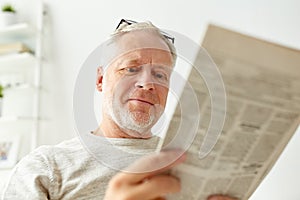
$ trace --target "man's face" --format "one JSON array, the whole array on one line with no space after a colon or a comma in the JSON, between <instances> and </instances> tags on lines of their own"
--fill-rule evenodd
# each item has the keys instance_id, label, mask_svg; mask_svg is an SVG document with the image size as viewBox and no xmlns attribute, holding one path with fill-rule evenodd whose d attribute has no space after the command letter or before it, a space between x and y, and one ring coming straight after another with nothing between
<instances>
[{"instance_id":1,"label":"man's face","mask_svg":"<svg viewBox=\"0 0 300 200\"><path fill-rule=\"evenodd\" d=\"M106 115L110 116L113 120L121 129L133 131L137 132L141 134L148 133L164 111L168 93L168 89L171 71L172 69L172 57L168 49L164 44L160 44L161 41L158 41L157 48L142 48L129 51L120 56L109 66L104 75L103 80L103 93L104 103L103 110Z\"/></svg>"}]
</instances>

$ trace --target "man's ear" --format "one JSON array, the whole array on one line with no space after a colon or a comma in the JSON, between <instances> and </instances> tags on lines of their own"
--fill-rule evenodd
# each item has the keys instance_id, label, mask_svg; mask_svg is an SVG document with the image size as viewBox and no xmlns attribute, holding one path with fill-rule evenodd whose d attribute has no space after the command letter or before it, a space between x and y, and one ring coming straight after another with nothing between
<instances>
[{"instance_id":1,"label":"man's ear","mask_svg":"<svg viewBox=\"0 0 300 200\"><path fill-rule=\"evenodd\" d=\"M97 68L97 74L96 87L99 92L102 92L103 78L103 67L101 66Z\"/></svg>"}]
</instances>

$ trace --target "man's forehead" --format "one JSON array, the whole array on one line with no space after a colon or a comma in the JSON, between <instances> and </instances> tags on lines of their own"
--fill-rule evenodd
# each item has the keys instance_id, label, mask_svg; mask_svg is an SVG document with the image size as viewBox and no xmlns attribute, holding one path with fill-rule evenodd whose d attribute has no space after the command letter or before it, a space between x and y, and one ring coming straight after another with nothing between
<instances>
[{"instance_id":1,"label":"man's forehead","mask_svg":"<svg viewBox=\"0 0 300 200\"><path fill-rule=\"evenodd\" d=\"M166 51L170 51L169 47L168 46L165 42L158 34L158 33L153 30L149 29L150 30L147 29L143 30L138 30L125 33L121 36L120 37L118 41L118 48L125 53L126 51L130 51L134 49L144 48L161 49Z\"/></svg>"},{"instance_id":2,"label":"man's forehead","mask_svg":"<svg viewBox=\"0 0 300 200\"><path fill-rule=\"evenodd\" d=\"M169 51L164 50L160 49L146 48L142 48L144 49L137 49L126 53L121 56L117 59L117 64L120 65L128 65L147 64L154 64L166 66L172 66L172 57Z\"/></svg>"}]
</instances>

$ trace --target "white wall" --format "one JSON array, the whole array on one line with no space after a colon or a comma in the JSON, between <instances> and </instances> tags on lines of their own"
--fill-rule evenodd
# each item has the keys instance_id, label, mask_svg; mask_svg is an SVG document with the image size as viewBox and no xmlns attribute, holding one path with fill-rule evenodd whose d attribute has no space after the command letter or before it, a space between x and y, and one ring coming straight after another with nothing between
<instances>
[{"instance_id":1,"label":"white wall","mask_svg":"<svg viewBox=\"0 0 300 200\"><path fill-rule=\"evenodd\" d=\"M75 1L67 0L45 0L48 8L45 48L46 62L43 69L42 83L47 91L42 98L42 114L46 119L41 125L42 134L40 138L40 144L53 144L75 135L72 111L72 96L77 74L82 64L92 50L103 41L104 41L122 17L139 21L149 20L160 27L182 33L199 43L205 32L206 25L210 22L260 38L288 46L300 49L300 0L229 0L225 1L215 0L192 0L188 1L176 0L170 1L154 0L150 1L142 0L123 1L111 0L104 1L80 0ZM274 200L289 199L300 199L300 194L297 186L300 182L300 173L295 166L299 166L300 161L296 159L300 148L299 131L290 150L281 160L265 182L251 199L256 200L270 199ZM295 160L289 160L289 156L295 158ZM285 191L281 188L290 188Z\"/></svg>"}]
</instances>

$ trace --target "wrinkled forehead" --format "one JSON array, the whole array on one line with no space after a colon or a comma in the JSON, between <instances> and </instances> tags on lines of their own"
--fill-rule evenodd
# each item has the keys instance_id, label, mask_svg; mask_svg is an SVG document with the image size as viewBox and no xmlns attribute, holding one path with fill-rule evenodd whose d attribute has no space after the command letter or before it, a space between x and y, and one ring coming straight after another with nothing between
<instances>
[{"instance_id":1,"label":"wrinkled forehead","mask_svg":"<svg viewBox=\"0 0 300 200\"><path fill-rule=\"evenodd\" d=\"M144 65L146 64L162 66L169 68L172 68L172 57L168 51L160 49L152 48L142 48L140 49L135 49L131 51L129 51L119 56L112 62L110 66L112 67L121 66L131 66Z\"/></svg>"}]
</instances>

